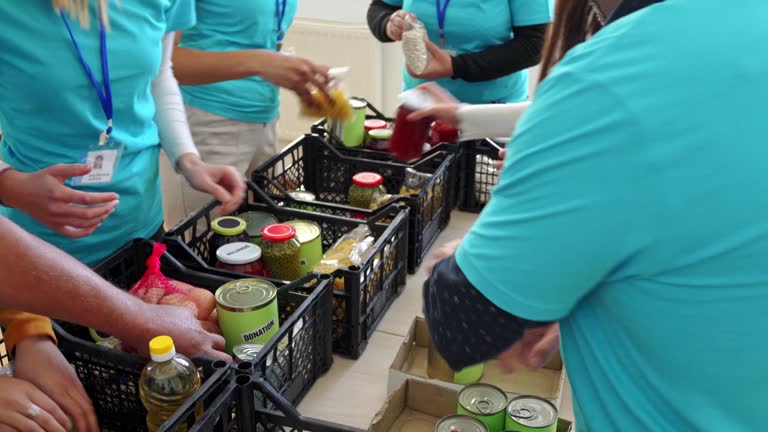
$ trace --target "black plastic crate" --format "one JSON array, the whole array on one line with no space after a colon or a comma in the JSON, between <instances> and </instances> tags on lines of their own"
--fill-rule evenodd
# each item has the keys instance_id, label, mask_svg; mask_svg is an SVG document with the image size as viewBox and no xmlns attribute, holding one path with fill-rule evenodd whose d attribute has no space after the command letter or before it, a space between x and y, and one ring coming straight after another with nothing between
<instances>
[{"instance_id":1,"label":"black plastic crate","mask_svg":"<svg viewBox=\"0 0 768 432\"><path fill-rule=\"evenodd\" d=\"M312 208L322 213L300 210L301 204L286 197L283 201L284 206L279 206L257 187L249 181L247 200L237 213L259 211L271 213L281 222L296 219L310 220L321 226L323 250L327 250L342 236L363 223L367 224L376 239L372 253L361 265L337 270L333 276L334 293L332 310L333 324L333 352L357 359L367 346L368 339L388 308L405 286L408 251L408 208L404 206L389 206L374 214L367 220L352 219L352 212L330 205L312 202ZM194 213L166 234L165 241L171 253L189 267L206 272L212 271L212 267L207 264L209 256L207 239L212 235L210 223L216 216L212 213L217 203L213 202ZM235 273L218 271L236 277L243 277Z\"/></svg>"},{"instance_id":2,"label":"black plastic crate","mask_svg":"<svg viewBox=\"0 0 768 432\"><path fill-rule=\"evenodd\" d=\"M145 430L144 420L145 412L139 398L138 389L139 375L147 360L140 357L93 344L87 328L72 323L58 322L55 326L60 348L73 365L95 405L104 430L125 431ZM283 373L284 379L293 388L308 389L320 375L328 370L332 363L331 341L328 335L330 331L331 286L329 278L312 275L290 284L278 282L278 304L281 323L290 323L295 316L301 316L305 323L302 333L301 343L286 343L285 349L292 359L312 357L312 362L303 362L302 370L290 369L288 375ZM146 269L146 260L151 255L153 244L145 240L136 240L123 247L95 268L95 272L122 289L128 289L141 278ZM166 252L161 259L161 271L167 277L214 291L223 284L231 280L231 275L214 271L206 274L186 268ZM211 424L197 430L207 430L220 422L226 429L232 422L233 406L225 409L226 401L213 394L218 403L221 417L211 416ZM289 339L288 329L281 329L272 340L276 343ZM304 394L300 392L290 392L284 396L295 402ZM316 319L309 316L314 313L318 314Z\"/></svg>"},{"instance_id":3,"label":"black plastic crate","mask_svg":"<svg viewBox=\"0 0 768 432\"><path fill-rule=\"evenodd\" d=\"M450 197L452 192L450 175L457 160L454 155L443 152L436 152L424 157L414 164L407 164L362 158L341 151L316 135L305 135L287 147L278 155L258 168L253 175L254 183L276 201L289 202L287 191L300 188L316 194L317 200L310 205L317 211L329 214L360 215L365 218L370 217L377 212L358 209L349 205L348 191L352 183L352 178L356 173L366 171L376 172L384 176L384 186L389 193L398 194L405 181L407 168L432 175L428 183L418 194L403 196L390 205L406 204L410 209L409 224L409 254L408 271L414 274L440 233L449 223L451 212ZM300 203L304 207L311 204Z\"/></svg>"},{"instance_id":4,"label":"black plastic crate","mask_svg":"<svg viewBox=\"0 0 768 432\"><path fill-rule=\"evenodd\" d=\"M6 350L6 346L4 345L4 341L3 339L1 329L0 332L0 367L9 364L10 361L9 356Z\"/></svg>"},{"instance_id":5,"label":"black plastic crate","mask_svg":"<svg viewBox=\"0 0 768 432\"><path fill-rule=\"evenodd\" d=\"M489 139L461 142L461 157L459 170L462 174L458 194L458 209L465 212L479 213L490 199L491 191L499 181L499 172L493 167L492 162L498 159L502 147Z\"/></svg>"}]
</instances>

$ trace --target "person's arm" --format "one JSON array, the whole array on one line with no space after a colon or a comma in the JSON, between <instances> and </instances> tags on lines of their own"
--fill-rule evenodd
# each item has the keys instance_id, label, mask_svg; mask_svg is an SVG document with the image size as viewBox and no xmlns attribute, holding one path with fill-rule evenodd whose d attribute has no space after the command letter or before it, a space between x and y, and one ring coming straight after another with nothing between
<instances>
[{"instance_id":1,"label":"person's arm","mask_svg":"<svg viewBox=\"0 0 768 432\"><path fill-rule=\"evenodd\" d=\"M382 0L373 0L369 6L367 13L367 22L370 30L374 37L381 42L387 43L395 41L387 34L387 27L391 16L401 9L399 6L392 5L387 3Z\"/></svg>"},{"instance_id":2,"label":"person's arm","mask_svg":"<svg viewBox=\"0 0 768 432\"><path fill-rule=\"evenodd\" d=\"M16 310L0 308L0 326L4 327L3 336L4 344L9 355L13 357L18 342L29 337L44 337L48 338L55 343L56 339L52 327L50 320L46 317Z\"/></svg>"},{"instance_id":3,"label":"person's arm","mask_svg":"<svg viewBox=\"0 0 768 432\"><path fill-rule=\"evenodd\" d=\"M469 82L477 82L493 80L532 67L539 63L548 25L544 24L538 24L513 28L514 38L504 43L489 47L481 51L461 54L453 57L452 61L453 71L453 78L460 79Z\"/></svg>"},{"instance_id":4,"label":"person's arm","mask_svg":"<svg viewBox=\"0 0 768 432\"><path fill-rule=\"evenodd\" d=\"M164 333L173 337L179 351L188 355L204 354L224 359L228 357L217 350L223 348L223 338L207 333L189 311L183 308L145 304L140 300L114 287L78 261L18 227L8 220L0 216L0 272L3 276L3 282L0 286L0 302L4 307L16 309L73 322L109 333L146 354L149 340Z\"/></svg>"}]
</instances>

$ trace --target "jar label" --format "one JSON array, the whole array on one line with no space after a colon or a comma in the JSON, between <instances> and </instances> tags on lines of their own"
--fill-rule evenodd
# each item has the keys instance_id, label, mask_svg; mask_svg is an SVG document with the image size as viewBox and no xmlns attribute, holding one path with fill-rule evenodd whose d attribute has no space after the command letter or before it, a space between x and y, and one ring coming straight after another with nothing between
<instances>
[{"instance_id":1,"label":"jar label","mask_svg":"<svg viewBox=\"0 0 768 432\"><path fill-rule=\"evenodd\" d=\"M275 319L271 319L267 323L260 327L256 329L242 334L241 337L244 342L249 342L254 341L263 336L271 330L275 325Z\"/></svg>"}]
</instances>

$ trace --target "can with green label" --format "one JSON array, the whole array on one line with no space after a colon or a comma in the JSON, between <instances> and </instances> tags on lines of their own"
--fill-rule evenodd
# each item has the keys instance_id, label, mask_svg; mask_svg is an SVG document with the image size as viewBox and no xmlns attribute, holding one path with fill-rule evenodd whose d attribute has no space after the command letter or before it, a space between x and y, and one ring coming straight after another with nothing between
<instances>
[{"instance_id":1,"label":"can with green label","mask_svg":"<svg viewBox=\"0 0 768 432\"><path fill-rule=\"evenodd\" d=\"M470 366L454 373L454 384L466 385L475 383L479 381L482 377L484 370L484 362L476 365Z\"/></svg>"},{"instance_id":2,"label":"can with green label","mask_svg":"<svg viewBox=\"0 0 768 432\"><path fill-rule=\"evenodd\" d=\"M301 190L293 190L288 192L288 194L293 200L307 202L314 202L316 199L316 195L312 192ZM297 205L296 208L307 211L314 212L315 208L309 205Z\"/></svg>"},{"instance_id":3,"label":"can with green label","mask_svg":"<svg viewBox=\"0 0 768 432\"><path fill-rule=\"evenodd\" d=\"M268 281L260 279L241 279L232 281L220 287L215 294L219 324L226 341L226 352L232 355L234 346L257 343L266 344L279 330L279 321L276 286Z\"/></svg>"},{"instance_id":4,"label":"can with green label","mask_svg":"<svg viewBox=\"0 0 768 432\"><path fill-rule=\"evenodd\" d=\"M439 420L435 428L435 432L488 432L488 431L484 423L472 417L464 415L450 415Z\"/></svg>"},{"instance_id":5,"label":"can with green label","mask_svg":"<svg viewBox=\"0 0 768 432\"><path fill-rule=\"evenodd\" d=\"M459 393L458 398L458 414L467 415L476 418L485 424L489 432L500 432L504 429L505 421L505 413L508 403L506 393L497 387L487 384L475 384L464 387Z\"/></svg>"},{"instance_id":6,"label":"can with green label","mask_svg":"<svg viewBox=\"0 0 768 432\"><path fill-rule=\"evenodd\" d=\"M317 264L322 260L323 255L321 229L319 225L313 222L302 220L294 220L285 223L292 226L296 231L296 237L301 245L300 250L300 263L302 276L312 271Z\"/></svg>"},{"instance_id":7,"label":"can with green label","mask_svg":"<svg viewBox=\"0 0 768 432\"><path fill-rule=\"evenodd\" d=\"M523 432L556 432L557 428L558 412L555 406L549 402L541 398L534 396L519 396L511 400L506 411L506 428Z\"/></svg>"},{"instance_id":8,"label":"can with green label","mask_svg":"<svg viewBox=\"0 0 768 432\"><path fill-rule=\"evenodd\" d=\"M250 242L260 246L262 244L261 233L263 227L273 224L278 223L277 218L271 214L265 212L255 211L250 211L237 216L246 222L246 231L250 237Z\"/></svg>"}]
</instances>

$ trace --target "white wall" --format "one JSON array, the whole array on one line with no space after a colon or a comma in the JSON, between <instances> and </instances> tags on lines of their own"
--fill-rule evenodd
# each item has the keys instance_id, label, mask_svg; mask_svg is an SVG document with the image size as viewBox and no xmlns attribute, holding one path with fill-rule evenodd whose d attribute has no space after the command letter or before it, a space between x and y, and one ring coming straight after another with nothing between
<instances>
[{"instance_id":1,"label":"white wall","mask_svg":"<svg viewBox=\"0 0 768 432\"><path fill-rule=\"evenodd\" d=\"M365 23L367 10L370 0L299 0L298 5L297 17L301 18L316 19L348 23Z\"/></svg>"}]
</instances>

